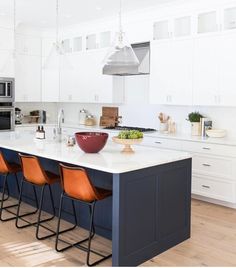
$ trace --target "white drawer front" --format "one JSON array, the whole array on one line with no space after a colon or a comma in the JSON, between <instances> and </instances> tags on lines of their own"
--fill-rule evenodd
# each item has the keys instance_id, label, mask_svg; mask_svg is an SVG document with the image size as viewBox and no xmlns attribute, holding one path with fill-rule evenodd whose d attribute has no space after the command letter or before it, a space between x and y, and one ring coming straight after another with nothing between
<instances>
[{"instance_id":1,"label":"white drawer front","mask_svg":"<svg viewBox=\"0 0 236 268\"><path fill-rule=\"evenodd\" d=\"M235 187L236 187L234 183L224 181L220 181L203 178L201 177L193 176L192 185L192 193L200 195L207 197L216 199L229 202L235 203Z\"/></svg>"},{"instance_id":2,"label":"white drawer front","mask_svg":"<svg viewBox=\"0 0 236 268\"><path fill-rule=\"evenodd\" d=\"M231 179L233 178L232 169L232 160L228 159L218 158L208 157L203 155L199 156L200 155L194 155L192 159L193 159L192 166L193 164L193 173L196 174L204 174L219 177L227 178Z\"/></svg>"},{"instance_id":3,"label":"white drawer front","mask_svg":"<svg viewBox=\"0 0 236 268\"><path fill-rule=\"evenodd\" d=\"M215 155L230 157L236 157L236 146L231 146L215 144L211 144L207 143L199 142L183 141L183 150L186 151L199 153Z\"/></svg>"},{"instance_id":4,"label":"white drawer front","mask_svg":"<svg viewBox=\"0 0 236 268\"><path fill-rule=\"evenodd\" d=\"M169 139L158 138L148 137L144 137L144 142L143 140L142 145L146 146L150 146L160 148L166 149L181 150L182 148L182 141L175 140Z\"/></svg>"}]
</instances>

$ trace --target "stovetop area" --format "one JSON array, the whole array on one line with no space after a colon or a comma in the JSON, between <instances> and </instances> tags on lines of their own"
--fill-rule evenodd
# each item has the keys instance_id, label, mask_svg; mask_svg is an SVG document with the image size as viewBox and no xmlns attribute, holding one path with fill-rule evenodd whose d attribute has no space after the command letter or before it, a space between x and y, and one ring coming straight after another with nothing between
<instances>
[{"instance_id":1,"label":"stovetop area","mask_svg":"<svg viewBox=\"0 0 236 268\"><path fill-rule=\"evenodd\" d=\"M148 128L137 127L121 126L116 126L114 127L106 127L103 129L117 130L121 130L119 131L126 130L137 130L143 132L154 132L158 131L156 129Z\"/></svg>"}]
</instances>

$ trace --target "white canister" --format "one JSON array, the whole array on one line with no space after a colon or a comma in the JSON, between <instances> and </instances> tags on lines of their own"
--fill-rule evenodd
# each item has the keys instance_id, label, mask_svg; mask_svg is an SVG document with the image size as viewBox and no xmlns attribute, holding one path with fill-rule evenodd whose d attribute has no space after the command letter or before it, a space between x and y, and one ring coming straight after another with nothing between
<instances>
[{"instance_id":1,"label":"white canister","mask_svg":"<svg viewBox=\"0 0 236 268\"><path fill-rule=\"evenodd\" d=\"M79 115L79 124L81 125L85 125L85 123L87 115L87 111L85 109L81 109L83 110L80 110Z\"/></svg>"}]
</instances>

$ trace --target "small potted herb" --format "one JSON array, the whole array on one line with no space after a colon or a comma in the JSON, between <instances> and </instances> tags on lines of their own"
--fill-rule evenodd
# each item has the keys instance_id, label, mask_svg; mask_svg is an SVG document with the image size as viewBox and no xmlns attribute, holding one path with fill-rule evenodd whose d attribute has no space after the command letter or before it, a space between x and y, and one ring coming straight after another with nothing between
<instances>
[{"instance_id":1,"label":"small potted herb","mask_svg":"<svg viewBox=\"0 0 236 268\"><path fill-rule=\"evenodd\" d=\"M203 118L203 116L198 112L193 112L188 114L188 119L186 120L190 121L191 125L191 135L196 136L200 136L201 134L201 118Z\"/></svg>"}]
</instances>

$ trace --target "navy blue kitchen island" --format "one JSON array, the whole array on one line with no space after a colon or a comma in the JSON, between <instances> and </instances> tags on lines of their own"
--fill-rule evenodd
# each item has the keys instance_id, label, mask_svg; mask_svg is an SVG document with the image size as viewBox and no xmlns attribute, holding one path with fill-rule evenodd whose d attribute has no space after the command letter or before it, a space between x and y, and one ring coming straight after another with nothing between
<instances>
[{"instance_id":1,"label":"navy blue kitchen island","mask_svg":"<svg viewBox=\"0 0 236 268\"><path fill-rule=\"evenodd\" d=\"M136 266L167 250L190 237L191 195L191 158L186 153L158 150L153 148L139 147L134 155L122 155L119 150L120 148L111 144L107 145L102 153L95 155L84 154L77 148L66 148L65 144L60 144L51 141L39 146L33 142L24 142L11 136L7 141L7 134L0 134L0 147L9 160L18 161L17 152L28 153L38 156L46 169L57 172L59 162L82 166L87 169L90 176L95 185L113 190L113 196L99 203L95 216L95 223L96 233L112 240L112 266ZM88 227L87 216L89 212L87 207L77 203L76 209L79 225L84 228ZM60 184L52 186L56 209L58 209L61 190ZM70 201L63 212L63 218L73 223ZM32 196L32 190L29 185L25 193L25 201L33 205ZM9 180L11 193L16 196L14 180ZM44 210L50 212L50 207L45 202ZM157 160L150 161L154 156Z\"/></svg>"}]
</instances>

